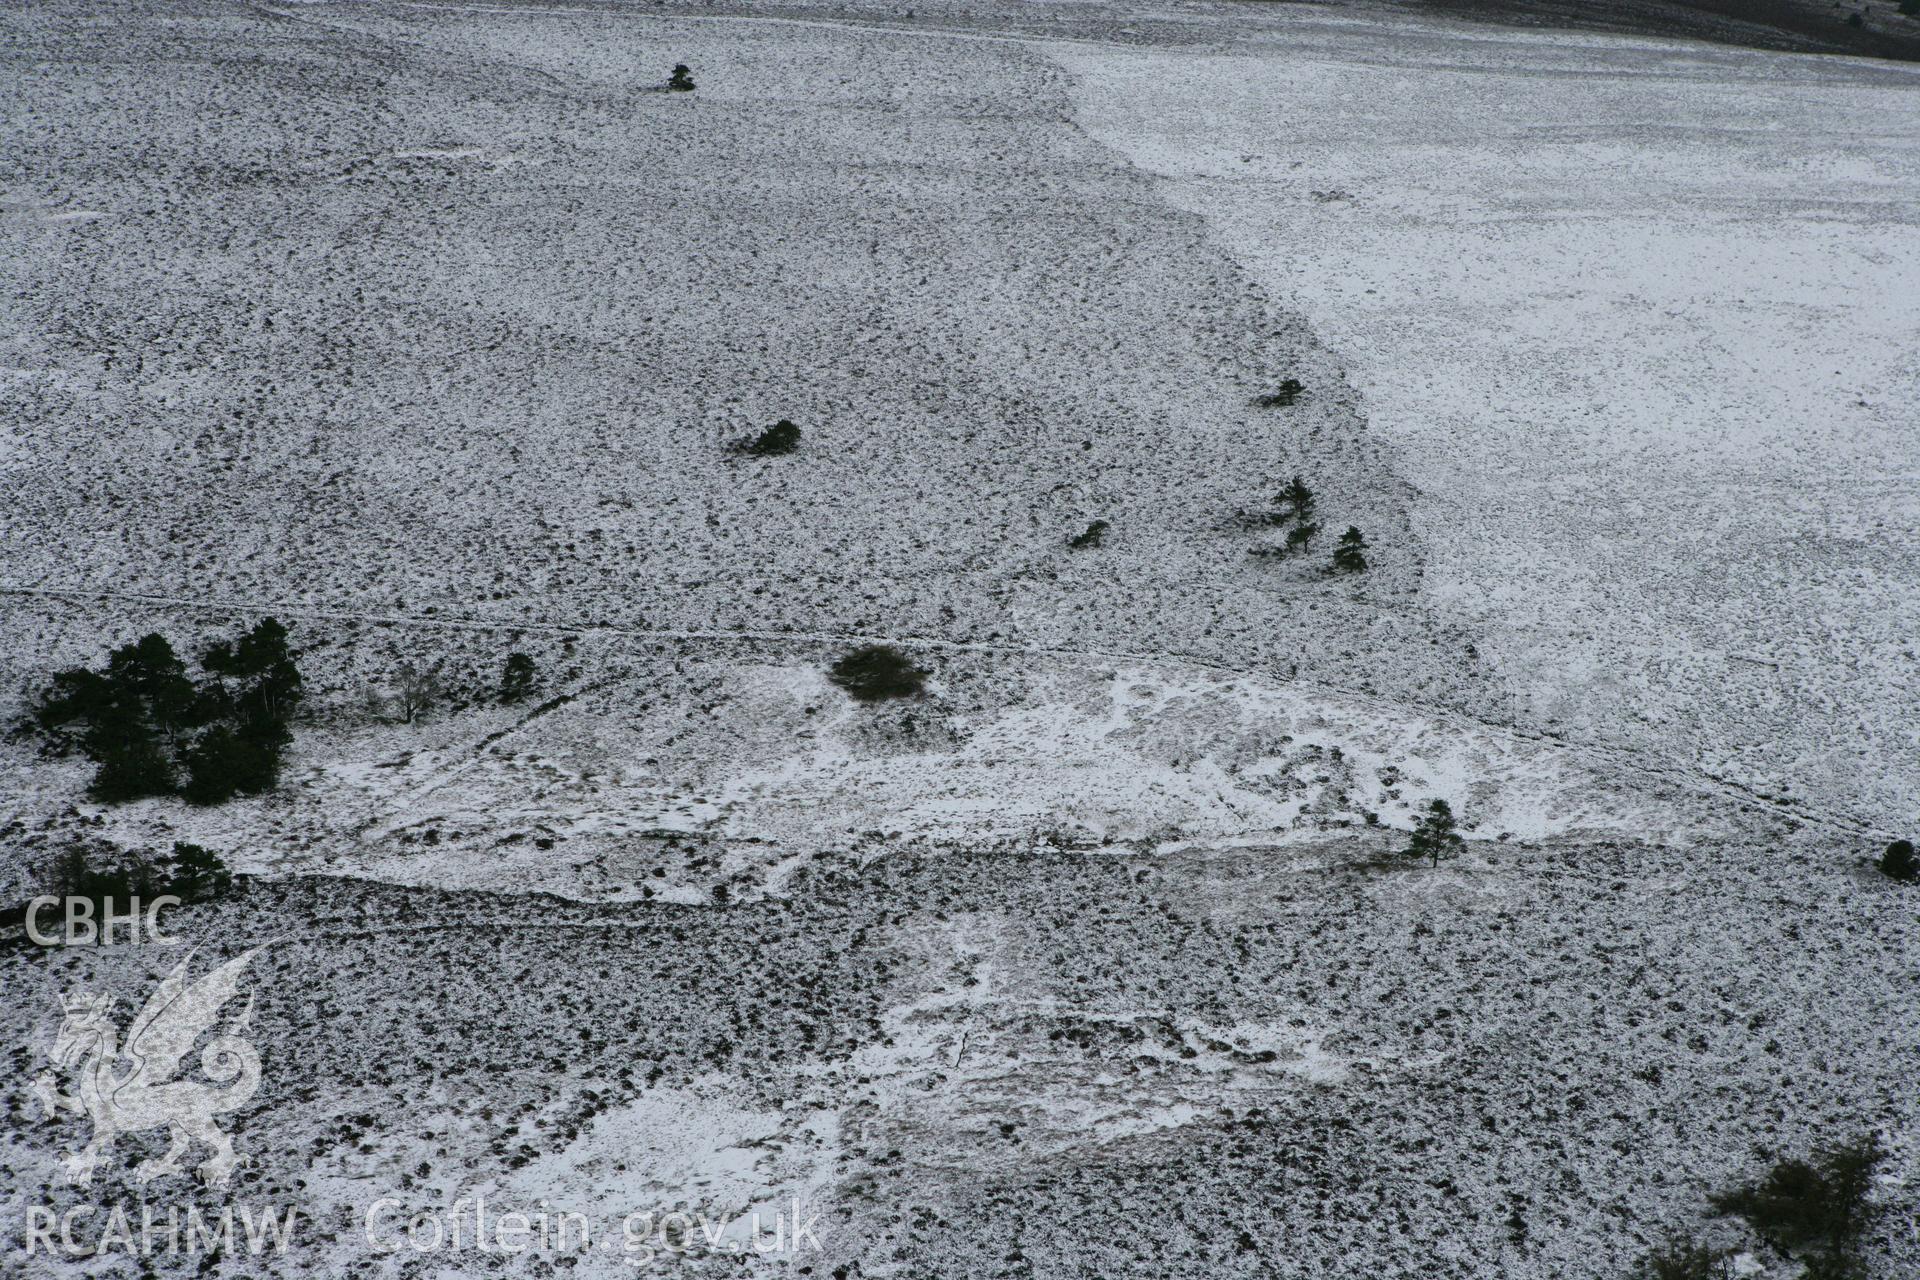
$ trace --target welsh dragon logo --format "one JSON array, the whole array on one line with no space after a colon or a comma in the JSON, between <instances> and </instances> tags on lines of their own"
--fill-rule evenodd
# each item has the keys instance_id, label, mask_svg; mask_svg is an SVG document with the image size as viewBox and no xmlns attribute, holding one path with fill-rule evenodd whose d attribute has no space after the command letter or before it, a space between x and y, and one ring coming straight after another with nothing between
<instances>
[{"instance_id":1,"label":"welsh dragon logo","mask_svg":"<svg viewBox=\"0 0 1920 1280\"><path fill-rule=\"evenodd\" d=\"M210 1186L223 1186L240 1162L229 1135L216 1124L216 1116L244 1105L257 1090L262 1073L257 1050L243 1037L252 1009L252 997L204 1047L199 1059L207 1081L180 1079L182 1061L232 997L257 948L239 955L190 984L187 975L192 952L163 980L128 1027L124 1045L118 1043L119 1030L110 1019L112 997L77 990L62 997L64 1017L49 1056L53 1065L70 1078L74 1093L59 1093L52 1073L43 1073L32 1086L50 1120L64 1110L89 1117L94 1127L88 1144L66 1156L68 1182L87 1186L98 1162L119 1135L166 1125L172 1141L164 1155L143 1161L133 1172L140 1183L182 1171L181 1160L196 1141L211 1150L197 1170Z\"/></svg>"}]
</instances>

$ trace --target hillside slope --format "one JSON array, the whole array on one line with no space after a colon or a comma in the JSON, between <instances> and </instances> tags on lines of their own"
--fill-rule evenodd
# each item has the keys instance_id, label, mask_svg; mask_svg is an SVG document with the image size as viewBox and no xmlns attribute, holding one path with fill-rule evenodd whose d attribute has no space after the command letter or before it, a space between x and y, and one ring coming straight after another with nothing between
<instances>
[{"instance_id":1,"label":"hillside slope","mask_svg":"<svg viewBox=\"0 0 1920 1280\"><path fill-rule=\"evenodd\" d=\"M0 332L0 717L16 719L53 673L155 629L189 653L268 613L289 625L308 689L281 787L218 807L89 801L87 765L21 733L0 743L0 885L24 899L62 854L208 844L244 874L238 892L172 917L202 964L252 948L260 1092L226 1121L248 1161L225 1190L134 1175L165 1137L127 1134L86 1189L61 1180L85 1124L18 1093L0 1144L0 1219L81 1205L297 1203L308 1225L287 1255L210 1265L223 1275L633 1275L629 1257L377 1252L362 1237L369 1204L555 1206L594 1217L811 1205L823 1250L768 1258L715 1245L659 1261L682 1275L1615 1278L1669 1232L1698 1230L1782 1280L1796 1269L1705 1202L1779 1155L1868 1128L1888 1140L1869 1280L1912 1275L1920 1165L1920 903L1865 865L1916 809L1910 305L1914 155L1906 71L1589 35L1498 33L1363 11L1007 5L715 7L193 3L9 11L3 245L14 305ZM0 1043L26 1083L50 1065L66 992L104 991L120 1025L182 956L178 948L36 948L8 930ZM928 673L922 697L861 706L825 676L851 646L895 643ZM1322 534L1307 556L1275 557L1274 494L1297 473L1316 489ZM1404 859L1408 828L1435 797L1460 811L1463 853L1437 868ZM404 723L383 700L404 664L440 665L442 702ZM0 1274L99 1274L99 1260L20 1258L11 1234ZM733 447L781 418L801 428L795 454L754 458ZM1333 534L1365 529L1369 571L1326 573ZM495 697L507 653L534 659L533 697ZM1691 271L1613 269L1622 245Z\"/></svg>"}]
</instances>

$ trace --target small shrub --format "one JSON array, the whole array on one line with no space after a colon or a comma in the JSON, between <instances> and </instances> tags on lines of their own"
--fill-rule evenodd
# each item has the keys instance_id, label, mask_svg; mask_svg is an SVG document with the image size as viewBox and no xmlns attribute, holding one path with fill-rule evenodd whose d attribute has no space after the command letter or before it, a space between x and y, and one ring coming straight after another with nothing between
<instances>
[{"instance_id":1,"label":"small shrub","mask_svg":"<svg viewBox=\"0 0 1920 1280\"><path fill-rule=\"evenodd\" d=\"M696 87L690 73L690 69L684 64L676 64L673 69L667 82L667 88L672 91L683 92L693 91Z\"/></svg>"},{"instance_id":2,"label":"small shrub","mask_svg":"<svg viewBox=\"0 0 1920 1280\"><path fill-rule=\"evenodd\" d=\"M760 457L784 456L794 453L798 448L801 437L800 429L790 420L782 419L753 438L737 445L735 451L749 456Z\"/></svg>"},{"instance_id":3,"label":"small shrub","mask_svg":"<svg viewBox=\"0 0 1920 1280\"><path fill-rule=\"evenodd\" d=\"M1904 839L1894 841L1889 844L1877 864L1879 870L1888 877L1899 882L1913 882L1920 879L1920 859L1916 859L1915 848L1912 842Z\"/></svg>"},{"instance_id":4,"label":"small shrub","mask_svg":"<svg viewBox=\"0 0 1920 1280\"><path fill-rule=\"evenodd\" d=\"M1414 858L1429 857L1436 869L1441 858L1455 856L1464 848L1464 841L1455 830L1455 819L1447 800L1435 798L1430 804L1427 812L1415 827L1406 855Z\"/></svg>"},{"instance_id":5,"label":"small shrub","mask_svg":"<svg viewBox=\"0 0 1920 1280\"><path fill-rule=\"evenodd\" d=\"M1256 398L1256 403L1263 408L1291 407L1305 390L1303 383L1291 377L1283 381L1276 392Z\"/></svg>"},{"instance_id":6,"label":"small shrub","mask_svg":"<svg viewBox=\"0 0 1920 1280\"><path fill-rule=\"evenodd\" d=\"M440 673L440 664L436 662L422 669L411 663L402 663L395 676L392 704L395 713L403 723L411 724L427 715L439 705L446 692Z\"/></svg>"},{"instance_id":7,"label":"small shrub","mask_svg":"<svg viewBox=\"0 0 1920 1280\"><path fill-rule=\"evenodd\" d=\"M1102 543L1105 534L1110 527L1107 521L1097 519L1090 523L1084 531L1070 539L1068 544L1071 549L1077 550L1098 548Z\"/></svg>"},{"instance_id":8,"label":"small shrub","mask_svg":"<svg viewBox=\"0 0 1920 1280\"><path fill-rule=\"evenodd\" d=\"M923 692L926 672L914 666L904 653L889 645L876 644L856 648L837 661L829 672L829 679L858 702L875 703L892 699L916 696Z\"/></svg>"},{"instance_id":9,"label":"small shrub","mask_svg":"<svg viewBox=\"0 0 1920 1280\"><path fill-rule=\"evenodd\" d=\"M509 653L505 661L499 697L501 702L511 704L525 700L532 692L535 674L535 665L529 656L520 652Z\"/></svg>"}]
</instances>

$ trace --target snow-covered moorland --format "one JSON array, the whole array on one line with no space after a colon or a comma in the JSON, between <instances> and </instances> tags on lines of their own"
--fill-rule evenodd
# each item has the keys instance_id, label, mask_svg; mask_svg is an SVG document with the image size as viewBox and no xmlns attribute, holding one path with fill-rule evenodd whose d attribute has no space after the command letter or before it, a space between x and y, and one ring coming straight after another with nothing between
<instances>
[{"instance_id":1,"label":"snow-covered moorland","mask_svg":"<svg viewBox=\"0 0 1920 1280\"><path fill-rule=\"evenodd\" d=\"M0 876L9 906L41 888L62 851L210 846L245 876L238 892L173 916L204 962L258 945L249 1028L262 1082L225 1124L249 1162L224 1189L134 1180L163 1133L126 1134L86 1188L61 1180L86 1119L43 1120L37 1095L70 989L106 990L123 1027L180 951L35 947L9 929L0 1040L19 1084L0 1145L1 1274L97 1274L99 1260L18 1252L30 1209L172 1201L298 1204L307 1224L285 1256L217 1263L225 1275L633 1275L624 1256L381 1253L362 1237L368 1204L700 1213L714 1219L805 1201L821 1253L666 1252L650 1265L691 1275L1618 1278L1674 1232L1735 1252L1746 1272L1792 1280L1799 1266L1706 1201L1784 1156L1872 1129L1888 1144L1860 1257L1869 1280L1920 1272L1920 894L1871 871L1878 848L1920 825L1918 619L1920 71L1639 38L1457 26L1354 6L417 4L397 3L41 5L8 12L2 240L13 305L0 329L0 714L12 722L54 673L156 629L189 655L268 613L289 625L308 687L280 788L213 808L88 800L88 766L22 734L0 743ZM922 696L866 706L827 678L851 646L894 643L927 673ZM1274 495L1295 474L1312 483L1322 532L1305 556L1275 557ZM1399 855L1433 798L1459 813L1464 851L1435 868ZM445 692L418 716L396 712L397 673L436 666ZM1335 534L1365 530L1368 571L1326 573ZM534 660L529 698L495 696L509 652ZM780 418L801 430L791 454L738 448Z\"/></svg>"}]
</instances>

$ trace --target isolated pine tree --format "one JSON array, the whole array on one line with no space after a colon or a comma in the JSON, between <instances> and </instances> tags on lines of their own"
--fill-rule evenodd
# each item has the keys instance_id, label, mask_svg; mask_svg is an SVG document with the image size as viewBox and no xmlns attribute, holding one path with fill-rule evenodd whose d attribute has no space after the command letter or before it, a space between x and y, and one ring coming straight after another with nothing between
<instances>
[{"instance_id":1,"label":"isolated pine tree","mask_svg":"<svg viewBox=\"0 0 1920 1280\"><path fill-rule=\"evenodd\" d=\"M1074 550L1098 548L1110 526L1107 521L1096 519L1089 524L1083 532L1069 539L1068 546Z\"/></svg>"},{"instance_id":2,"label":"isolated pine tree","mask_svg":"<svg viewBox=\"0 0 1920 1280\"><path fill-rule=\"evenodd\" d=\"M691 77L689 68L684 64L676 64L667 83L669 90L685 92L694 90L696 86Z\"/></svg>"},{"instance_id":3,"label":"isolated pine tree","mask_svg":"<svg viewBox=\"0 0 1920 1280\"><path fill-rule=\"evenodd\" d=\"M1351 526L1341 537L1332 557L1332 568L1336 573L1363 573L1369 566L1364 554L1366 547L1363 536L1357 527Z\"/></svg>"},{"instance_id":4,"label":"isolated pine tree","mask_svg":"<svg viewBox=\"0 0 1920 1280\"><path fill-rule=\"evenodd\" d=\"M1276 508L1266 519L1265 523L1275 526L1292 524L1279 550L1263 549L1256 554L1288 556L1307 549L1320 531L1315 516L1315 501L1313 493L1300 476L1295 475L1273 499Z\"/></svg>"},{"instance_id":5,"label":"isolated pine tree","mask_svg":"<svg viewBox=\"0 0 1920 1280\"><path fill-rule=\"evenodd\" d=\"M1315 499L1313 493L1297 473L1274 499L1282 509L1281 518L1301 524L1313 523L1315 513Z\"/></svg>"},{"instance_id":6,"label":"isolated pine tree","mask_svg":"<svg viewBox=\"0 0 1920 1280\"><path fill-rule=\"evenodd\" d=\"M1427 812L1415 827L1409 847L1405 852L1409 857L1429 857L1436 868L1442 857L1456 856L1464 846L1464 841L1455 830L1455 818L1447 801L1435 798L1431 803Z\"/></svg>"}]
</instances>

